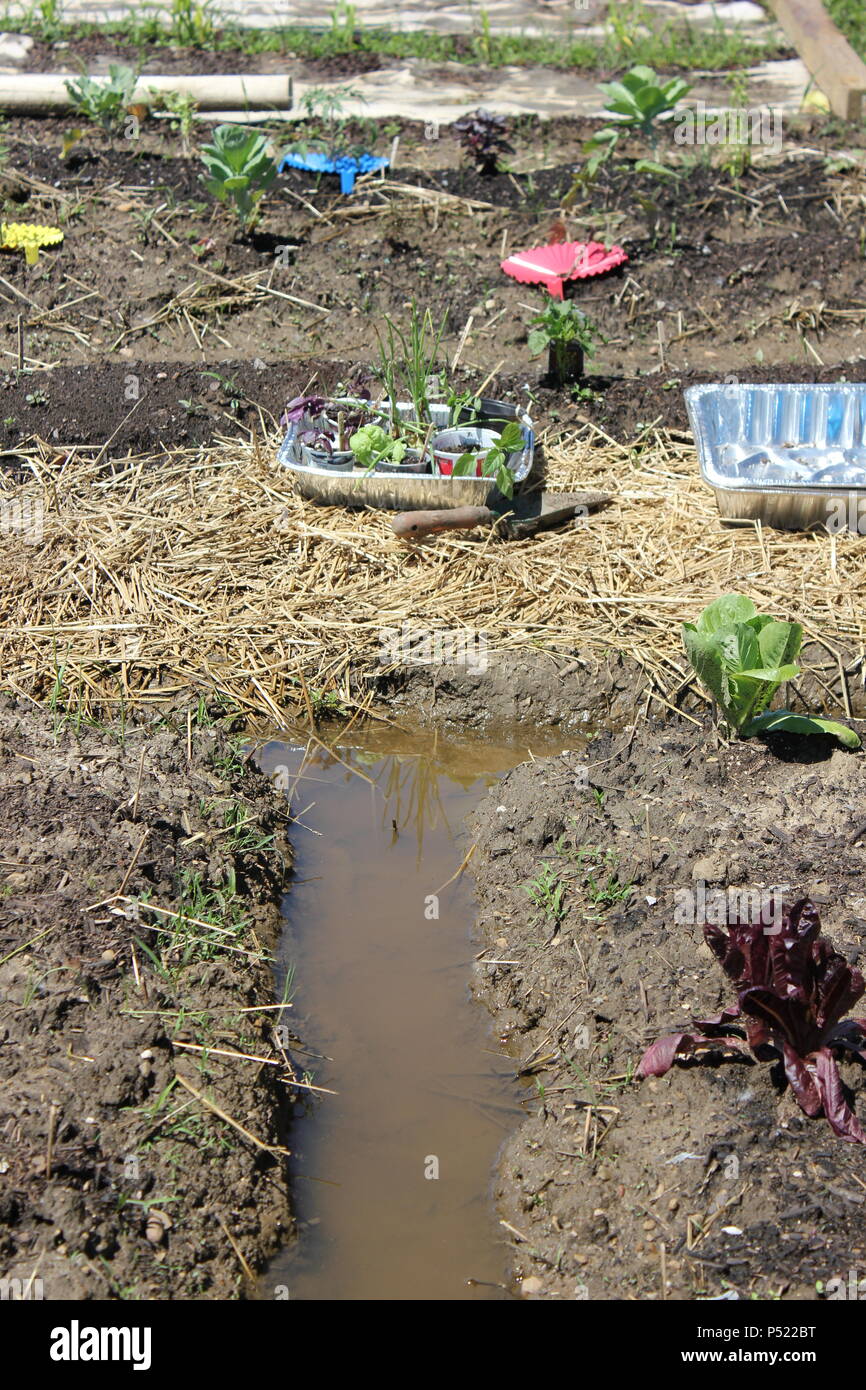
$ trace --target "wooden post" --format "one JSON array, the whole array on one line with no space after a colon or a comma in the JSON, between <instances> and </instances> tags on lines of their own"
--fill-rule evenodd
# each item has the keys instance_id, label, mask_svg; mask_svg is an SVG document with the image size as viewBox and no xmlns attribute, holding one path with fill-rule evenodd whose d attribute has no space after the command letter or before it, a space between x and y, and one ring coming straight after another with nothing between
<instances>
[{"instance_id":1,"label":"wooden post","mask_svg":"<svg viewBox=\"0 0 866 1390\"><path fill-rule=\"evenodd\" d=\"M866 66L832 22L820 0L768 0L778 20L805 63L819 88L825 93L835 114L849 121L858 121L866 111Z\"/></svg>"}]
</instances>

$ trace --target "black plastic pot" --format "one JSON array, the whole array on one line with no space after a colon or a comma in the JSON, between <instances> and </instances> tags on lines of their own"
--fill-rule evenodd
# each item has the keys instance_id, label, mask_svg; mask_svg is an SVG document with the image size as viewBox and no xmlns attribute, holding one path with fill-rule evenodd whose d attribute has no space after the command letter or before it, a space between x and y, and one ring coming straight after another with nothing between
<instances>
[{"instance_id":1,"label":"black plastic pot","mask_svg":"<svg viewBox=\"0 0 866 1390\"><path fill-rule=\"evenodd\" d=\"M562 386L579 381L583 377L584 367L584 350L579 344L550 342L548 353L548 377L553 385Z\"/></svg>"},{"instance_id":2,"label":"black plastic pot","mask_svg":"<svg viewBox=\"0 0 866 1390\"><path fill-rule=\"evenodd\" d=\"M377 473L411 474L429 473L429 455L421 456L421 451L417 449L409 449L402 460L398 463L383 460L377 463L375 469Z\"/></svg>"}]
</instances>

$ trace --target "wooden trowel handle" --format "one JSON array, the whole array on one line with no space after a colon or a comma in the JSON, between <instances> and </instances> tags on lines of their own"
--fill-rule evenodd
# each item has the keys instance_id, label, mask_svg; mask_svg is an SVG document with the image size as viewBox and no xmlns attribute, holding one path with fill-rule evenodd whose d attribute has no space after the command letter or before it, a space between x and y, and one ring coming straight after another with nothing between
<instances>
[{"instance_id":1,"label":"wooden trowel handle","mask_svg":"<svg viewBox=\"0 0 866 1390\"><path fill-rule=\"evenodd\" d=\"M466 506L448 509L399 513L392 521L392 529L399 538L406 540L419 540L435 533L448 530L471 529L480 525L490 524L494 519L494 514L486 506Z\"/></svg>"}]
</instances>

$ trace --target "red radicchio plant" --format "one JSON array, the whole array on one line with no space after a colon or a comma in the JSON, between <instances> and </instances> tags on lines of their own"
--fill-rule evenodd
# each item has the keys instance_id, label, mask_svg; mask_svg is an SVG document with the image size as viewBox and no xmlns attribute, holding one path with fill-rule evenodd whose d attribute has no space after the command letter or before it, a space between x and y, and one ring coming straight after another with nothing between
<instances>
[{"instance_id":1,"label":"red radicchio plant","mask_svg":"<svg viewBox=\"0 0 866 1390\"><path fill-rule=\"evenodd\" d=\"M807 898L783 907L779 924L772 901L759 923L728 921L728 931L709 923L704 928L705 939L735 987L738 1000L715 1019L692 1021L697 1033L679 1033L661 1038L644 1053L636 1073L639 1078L664 1075L677 1059L712 1050L752 1051L757 1060L773 1061L781 1057L789 1084L802 1110L812 1119L823 1112L838 1137L866 1145L866 1134L846 1100L837 1067L836 1052L847 1049L866 1062L866 1018L842 1018L866 990L862 975L845 961L826 938L819 938L821 928L817 908Z\"/></svg>"}]
</instances>

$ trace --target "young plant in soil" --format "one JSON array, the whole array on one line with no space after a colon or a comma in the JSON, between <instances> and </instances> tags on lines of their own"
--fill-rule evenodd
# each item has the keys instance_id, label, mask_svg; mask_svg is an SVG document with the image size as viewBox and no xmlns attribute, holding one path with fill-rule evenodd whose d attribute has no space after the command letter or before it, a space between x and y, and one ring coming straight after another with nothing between
<instances>
[{"instance_id":1,"label":"young plant in soil","mask_svg":"<svg viewBox=\"0 0 866 1390\"><path fill-rule=\"evenodd\" d=\"M474 160L478 173L485 177L492 177L500 172L499 160L502 153L513 153L513 147L508 140L509 128L506 119L480 108L455 122L453 128L460 138L460 144L468 156Z\"/></svg>"},{"instance_id":2,"label":"young plant in soil","mask_svg":"<svg viewBox=\"0 0 866 1390\"><path fill-rule=\"evenodd\" d=\"M548 372L554 383L559 386L578 380L583 374L584 358L595 355L595 341L605 341L599 331L574 301L550 299L543 311L532 319L528 340L529 353L535 357L547 349L549 355Z\"/></svg>"},{"instance_id":3,"label":"young plant in soil","mask_svg":"<svg viewBox=\"0 0 866 1390\"><path fill-rule=\"evenodd\" d=\"M167 114L169 127L172 132L180 135L182 155L188 158L192 151L192 135L195 125L195 117L198 110L198 103L192 95L170 90L163 91L155 88L149 88L154 110L161 110Z\"/></svg>"},{"instance_id":4,"label":"young plant in soil","mask_svg":"<svg viewBox=\"0 0 866 1390\"><path fill-rule=\"evenodd\" d=\"M211 144L202 146L200 154L210 177L202 178L207 190L219 200L232 205L241 227L246 234L251 230L259 215L258 206L267 189L274 183L277 175L276 164L267 152L267 141L265 136L238 126L223 123L214 130Z\"/></svg>"},{"instance_id":5,"label":"young plant in soil","mask_svg":"<svg viewBox=\"0 0 866 1390\"><path fill-rule=\"evenodd\" d=\"M309 121L320 123L324 135L311 137L307 143L299 142L288 147L286 153L306 154L311 148L333 160L343 157L355 157L366 152L369 145L373 143L377 133L375 123L367 120L363 121L364 139L360 142L347 144L347 132L351 119L343 114L346 103L352 100L362 102L366 100L360 91L350 86L343 86L336 88L312 88L304 94L301 103Z\"/></svg>"},{"instance_id":6,"label":"young plant in soil","mask_svg":"<svg viewBox=\"0 0 866 1390\"><path fill-rule=\"evenodd\" d=\"M652 143L653 156L651 160L641 159L634 164L635 173L647 172L658 176L672 176L675 172L658 161L659 130L657 124L660 118L671 113L677 104L692 88L683 78L673 78L665 82L660 82L653 69L642 65L636 65L618 81L598 84L598 89L606 99L605 114L610 116L613 123L596 131L584 147L589 157L566 201L580 185L594 180L601 166L611 160L623 133L638 133Z\"/></svg>"},{"instance_id":7,"label":"young plant in soil","mask_svg":"<svg viewBox=\"0 0 866 1390\"><path fill-rule=\"evenodd\" d=\"M129 110L138 78L137 72L128 66L111 64L108 70L108 77L95 79L83 71L77 80L67 80L64 84L71 100L75 114L100 126L109 135L115 130L124 125L129 118Z\"/></svg>"},{"instance_id":8,"label":"young plant in soil","mask_svg":"<svg viewBox=\"0 0 866 1390\"><path fill-rule=\"evenodd\" d=\"M212 49L216 46L218 9L211 0L172 0L170 15L170 36L173 42L181 46L202 49Z\"/></svg>"},{"instance_id":9,"label":"young plant in soil","mask_svg":"<svg viewBox=\"0 0 866 1390\"><path fill-rule=\"evenodd\" d=\"M738 999L716 1018L693 1021L694 1033L680 1032L659 1039L644 1053L637 1071L638 1078L664 1075L676 1060L722 1052L751 1053L757 1061L781 1061L796 1100L806 1115L813 1119L823 1112L835 1134L848 1141L866 1144L866 1135L845 1097L836 1058L849 1052L866 1062L866 1018L842 1018L865 992L864 979L820 934L821 928L817 908L806 898L792 905L783 905L779 915L772 900L757 921L728 920L727 929L708 922L703 929L706 942L734 986Z\"/></svg>"},{"instance_id":10,"label":"young plant in soil","mask_svg":"<svg viewBox=\"0 0 866 1390\"><path fill-rule=\"evenodd\" d=\"M861 740L854 730L840 722L796 714L784 709L771 711L767 708L779 686L800 674L794 662L801 648L802 628L799 624L774 620L771 616L758 613L753 602L743 595L726 594L704 609L696 624L683 623L682 634L686 653L695 672L713 698L730 730L743 739L762 733L821 734L835 736L846 748L861 748Z\"/></svg>"}]
</instances>

